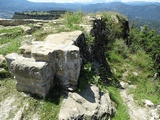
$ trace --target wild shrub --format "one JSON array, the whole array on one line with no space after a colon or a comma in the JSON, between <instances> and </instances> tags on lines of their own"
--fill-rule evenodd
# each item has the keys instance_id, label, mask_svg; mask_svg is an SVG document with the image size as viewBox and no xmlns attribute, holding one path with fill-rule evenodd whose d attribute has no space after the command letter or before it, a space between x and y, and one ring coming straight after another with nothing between
<instances>
[{"instance_id":1,"label":"wild shrub","mask_svg":"<svg viewBox=\"0 0 160 120\"><path fill-rule=\"evenodd\" d=\"M63 17L61 18L64 18L64 20L66 27L74 29L82 29L77 25L75 24L80 24L82 21L82 15L83 17L82 11L78 11L76 12L67 12L61 16Z\"/></svg>"}]
</instances>

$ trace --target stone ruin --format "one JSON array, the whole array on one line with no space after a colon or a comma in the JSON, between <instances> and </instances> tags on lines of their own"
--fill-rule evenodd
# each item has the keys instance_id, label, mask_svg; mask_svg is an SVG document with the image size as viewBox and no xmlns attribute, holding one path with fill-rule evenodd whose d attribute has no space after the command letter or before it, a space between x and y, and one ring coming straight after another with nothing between
<instances>
[{"instance_id":1,"label":"stone ruin","mask_svg":"<svg viewBox=\"0 0 160 120\"><path fill-rule=\"evenodd\" d=\"M97 18L92 18L88 21L90 21L90 25L80 25L85 29L83 30L89 31L91 36L94 37L94 42L90 47L86 43L85 35L81 31L67 32L63 32L55 34L51 34L46 37L44 41L32 41L30 45L27 43L20 47L20 51L21 55L14 53L8 54L6 57L10 72L14 75L17 81L16 87L18 91L28 92L34 94L36 94L44 98L45 98L51 87L53 87L56 82L55 80L58 79L62 86L64 88L70 91L75 91L80 73L81 67L88 62L92 63L92 69L95 70L100 77L100 82L106 83L109 81L107 75L103 76L107 73L112 74L110 67L106 59L105 53L108 39L108 32L106 26L106 21L101 16ZM117 18L118 22L120 20ZM84 28L89 28L87 30Z\"/></svg>"},{"instance_id":2,"label":"stone ruin","mask_svg":"<svg viewBox=\"0 0 160 120\"><path fill-rule=\"evenodd\" d=\"M89 62L92 63L92 70L98 70L101 74L101 68L105 68L106 70L110 70L104 53L106 49L105 45L106 31L104 21L101 21L101 19L92 19L93 25L86 25L90 28L86 30L94 37L94 42L91 46L87 46L85 37L82 31L67 32L63 32L49 35L44 41L32 41L30 45L27 43L20 47L20 55L16 53L12 53L5 56L10 71L14 76L17 81L16 86L17 91L25 92L35 94L41 97L45 98L51 89L59 79L59 82L63 88L69 91L75 91L77 86L81 68L85 64ZM116 111L114 107L107 91L105 93L101 92L97 86L93 85L89 85L84 89L80 91L76 92L68 92L64 99L58 116L59 120L78 119L92 119L90 120L99 119L109 119L113 116ZM86 28L85 24L83 27Z\"/></svg>"},{"instance_id":3,"label":"stone ruin","mask_svg":"<svg viewBox=\"0 0 160 120\"><path fill-rule=\"evenodd\" d=\"M78 80L80 74L81 64L82 61L80 55L80 48L76 46L76 43L78 43L78 41L82 41L84 36L82 32L80 31L75 31L73 32L64 32L56 34L52 34L47 37L44 41L32 41L31 45L27 44L24 44L24 45L20 47L20 51L21 55L15 54L17 53L12 53L5 56L6 59L9 67L10 72L12 73L17 81L16 88L19 91L26 92L34 94L36 94L41 97L45 98L51 88L52 87L53 87L55 83L55 79L58 79L62 86L64 88L70 91L74 91L76 88Z\"/></svg>"}]
</instances>

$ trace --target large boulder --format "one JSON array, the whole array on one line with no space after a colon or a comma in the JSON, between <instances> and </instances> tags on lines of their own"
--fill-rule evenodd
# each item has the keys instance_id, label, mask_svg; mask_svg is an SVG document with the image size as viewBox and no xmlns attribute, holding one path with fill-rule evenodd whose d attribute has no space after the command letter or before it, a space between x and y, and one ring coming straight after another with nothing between
<instances>
[{"instance_id":1,"label":"large boulder","mask_svg":"<svg viewBox=\"0 0 160 120\"><path fill-rule=\"evenodd\" d=\"M54 72L53 74L51 66L47 63L45 62L37 62L33 59L26 58L22 58L20 59L14 60L11 64L11 71L14 75L17 81L16 87L18 91L28 92L34 94L36 94L44 98L45 98L53 84Z\"/></svg>"},{"instance_id":2,"label":"large boulder","mask_svg":"<svg viewBox=\"0 0 160 120\"><path fill-rule=\"evenodd\" d=\"M49 35L44 41L32 41L31 44L26 44L20 47L20 51L23 56L13 53L6 56L9 68L17 80L17 84L16 87L18 91L30 92L31 93L36 94L40 96L45 97L49 91L54 82L53 83L53 78L58 78L60 83L61 83L62 87L68 90L73 91L75 90L78 82L79 74L80 76L81 61L79 49L79 47L75 46L78 41L81 40L82 36L81 37L82 33L81 31L76 31L72 32L65 32L54 34Z\"/></svg>"},{"instance_id":3,"label":"large boulder","mask_svg":"<svg viewBox=\"0 0 160 120\"><path fill-rule=\"evenodd\" d=\"M106 93L101 92L97 86L93 85L88 85L86 88L81 91L77 93L73 93L69 92L65 99L63 101L59 114L59 120L97 120L101 119L102 120L106 120L111 118L115 112L115 108L113 106L109 96L109 94L106 90Z\"/></svg>"}]
</instances>

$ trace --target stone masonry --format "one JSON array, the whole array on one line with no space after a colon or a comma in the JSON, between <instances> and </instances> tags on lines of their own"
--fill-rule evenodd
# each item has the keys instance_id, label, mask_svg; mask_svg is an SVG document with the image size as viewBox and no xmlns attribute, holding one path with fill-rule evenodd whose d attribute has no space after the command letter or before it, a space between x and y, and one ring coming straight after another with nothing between
<instances>
[{"instance_id":1,"label":"stone masonry","mask_svg":"<svg viewBox=\"0 0 160 120\"><path fill-rule=\"evenodd\" d=\"M80 74L81 62L79 47L75 46L75 44L79 39L83 32L79 31L75 31L73 32L64 32L56 34L52 34L47 37L44 41L33 41L31 45L24 45L20 47L20 51L22 55L19 55L15 53L12 53L6 56L5 56L11 73L14 75L17 81L16 88L19 91L21 91L39 95L41 97L45 98L48 93L50 89L54 84L54 79L57 78L61 84L63 88L64 88L70 91L74 91L76 88L78 79Z\"/></svg>"}]
</instances>

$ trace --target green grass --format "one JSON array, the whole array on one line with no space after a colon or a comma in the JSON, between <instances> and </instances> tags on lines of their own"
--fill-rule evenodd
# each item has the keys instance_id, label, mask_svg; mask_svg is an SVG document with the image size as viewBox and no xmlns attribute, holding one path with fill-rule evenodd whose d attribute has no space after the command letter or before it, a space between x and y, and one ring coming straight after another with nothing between
<instances>
[{"instance_id":1,"label":"green grass","mask_svg":"<svg viewBox=\"0 0 160 120\"><path fill-rule=\"evenodd\" d=\"M0 45L8 43L12 41L12 39L16 39L18 37L23 35L23 31L22 28L18 27L13 27L15 28L10 28L6 29L6 28L4 29L0 29L0 34L5 34L5 35L0 37Z\"/></svg>"},{"instance_id":2,"label":"green grass","mask_svg":"<svg viewBox=\"0 0 160 120\"><path fill-rule=\"evenodd\" d=\"M115 115L112 119L113 120L129 120L130 116L129 118L129 115L127 107L123 101L120 95L119 89L118 91L117 88L113 87L107 87L106 89L109 91L111 99L116 103L116 107L117 111Z\"/></svg>"},{"instance_id":3,"label":"green grass","mask_svg":"<svg viewBox=\"0 0 160 120\"><path fill-rule=\"evenodd\" d=\"M21 45L22 39L23 41L22 37L18 37L14 39L9 40L11 41L10 42L4 45L0 48L0 54L6 55L7 54L14 52L18 53L19 52L19 48Z\"/></svg>"},{"instance_id":4,"label":"green grass","mask_svg":"<svg viewBox=\"0 0 160 120\"><path fill-rule=\"evenodd\" d=\"M3 33L8 33L17 34L15 33L19 34L18 33L23 31L23 29L19 27L15 27L13 28L8 28L0 29L0 34Z\"/></svg>"},{"instance_id":5,"label":"green grass","mask_svg":"<svg viewBox=\"0 0 160 120\"><path fill-rule=\"evenodd\" d=\"M1 44L0 49L0 54L6 55L6 54L14 52L18 52L18 48L20 47L22 39L23 32L22 28L18 27L14 27L12 28L6 28L0 29L0 34L4 33L5 35L0 37L0 46Z\"/></svg>"},{"instance_id":6,"label":"green grass","mask_svg":"<svg viewBox=\"0 0 160 120\"><path fill-rule=\"evenodd\" d=\"M30 94L24 96L24 92L22 95L22 92L18 92L15 87L17 81L11 78L5 78L7 79L0 80L0 102L4 101L6 98L10 97L14 97L16 100L14 104L18 107L17 108L11 111L10 111L8 120L10 118L12 119L17 111L21 108L25 106L25 108L23 112L23 118L26 119L32 119L34 115L36 118L36 116L41 120L45 120L43 119L50 120L57 120L58 118L58 112L59 112L62 101L63 95L60 87L56 86L55 87L55 88L51 90L47 98L46 99L42 99L36 96L28 95Z\"/></svg>"},{"instance_id":7,"label":"green grass","mask_svg":"<svg viewBox=\"0 0 160 120\"><path fill-rule=\"evenodd\" d=\"M91 64L87 64L83 67L85 68L81 70L81 73L78 86L79 90L83 89L87 84L93 84L97 85L100 89L101 90L105 92L107 90L108 90L111 98L111 100L115 102L115 104L114 104L117 110L116 114L113 116L112 120L127 120L129 119L129 115L127 110L127 106L124 104L122 99L120 95L120 92L115 86L111 85L107 85L99 82L100 78L100 76L98 76L95 72L91 70ZM112 77L112 81L114 79L113 75Z\"/></svg>"},{"instance_id":8,"label":"green grass","mask_svg":"<svg viewBox=\"0 0 160 120\"><path fill-rule=\"evenodd\" d=\"M131 84L137 85L137 87L136 89L132 89L131 88L130 93L134 94L134 99L139 101L139 104L141 104L141 100L144 99L148 99L152 101L153 103L158 104L160 103L160 93L159 95L160 89L160 82L159 80L160 78L158 78L157 82L154 83L152 82L154 74L153 64L152 60L149 55L146 54L143 50L139 50L135 53L134 54L129 51L129 49L120 49L118 48L123 48L122 46L125 44L118 44L120 46L116 46L117 44L117 43L112 44L114 45L112 49L108 53L110 63L112 70L113 71L114 71L115 68L116 70L117 71L112 73L116 74L115 75L119 80L120 81L125 81ZM137 76L133 74L134 72L138 73L138 76ZM127 53L127 56L124 57L124 53ZM124 73L127 73L125 77L124 78ZM124 52L127 50L129 52ZM117 42L119 43L119 41L115 41Z\"/></svg>"}]
</instances>

